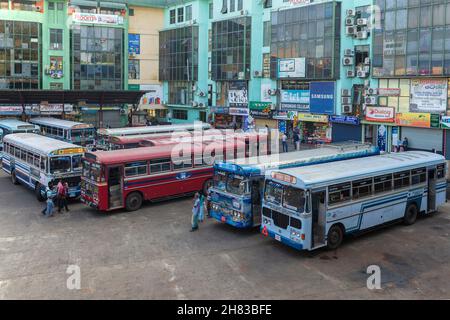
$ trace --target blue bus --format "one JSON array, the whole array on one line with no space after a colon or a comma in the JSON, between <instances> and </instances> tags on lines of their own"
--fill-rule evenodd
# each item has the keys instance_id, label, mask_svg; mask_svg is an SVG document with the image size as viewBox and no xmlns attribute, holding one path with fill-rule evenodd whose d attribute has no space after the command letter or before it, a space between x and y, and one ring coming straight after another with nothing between
<instances>
[{"instance_id":1,"label":"blue bus","mask_svg":"<svg viewBox=\"0 0 450 320\"><path fill-rule=\"evenodd\" d=\"M19 133L36 133L36 134L40 133L40 129L38 126L25 122L14 119L4 119L0 120L0 151L2 150L3 144L3 139L6 135L10 134Z\"/></svg>"},{"instance_id":2,"label":"blue bus","mask_svg":"<svg viewBox=\"0 0 450 320\"><path fill-rule=\"evenodd\" d=\"M52 118L35 118L30 120L30 122L39 126L41 130L41 134L48 137L63 141L81 146L93 146L95 143L96 134L96 130L93 125L77 122Z\"/></svg>"},{"instance_id":3,"label":"blue bus","mask_svg":"<svg viewBox=\"0 0 450 320\"><path fill-rule=\"evenodd\" d=\"M261 225L261 201L265 176L272 170L306 166L321 163L378 155L380 154L379 149L370 145L354 143L347 143L324 146L321 148L304 151L271 155L264 158L256 158L244 159L226 162L215 163L214 183L209 192L210 202L210 214L217 220L237 228L251 228Z\"/></svg>"},{"instance_id":4,"label":"blue bus","mask_svg":"<svg viewBox=\"0 0 450 320\"><path fill-rule=\"evenodd\" d=\"M14 185L22 184L34 190L37 198L40 201L46 200L43 191L51 184L55 185L60 179L69 184L69 198L78 198L81 194L82 157L85 150L84 148L76 145L35 134L30 133L8 134L4 139L4 146L2 162L2 168L4 172L11 176L11 180Z\"/></svg>"},{"instance_id":5,"label":"blue bus","mask_svg":"<svg viewBox=\"0 0 450 320\"><path fill-rule=\"evenodd\" d=\"M266 180L263 202L263 210L261 231L266 236L299 250L313 250L324 247L333 250L340 246L345 235L355 234L398 221L402 221L406 225L414 224L419 214L429 214L435 212L446 200L447 183L446 176L447 168L445 158L440 155L424 152L405 152L337 162L271 172L271 177Z\"/></svg>"}]
</instances>

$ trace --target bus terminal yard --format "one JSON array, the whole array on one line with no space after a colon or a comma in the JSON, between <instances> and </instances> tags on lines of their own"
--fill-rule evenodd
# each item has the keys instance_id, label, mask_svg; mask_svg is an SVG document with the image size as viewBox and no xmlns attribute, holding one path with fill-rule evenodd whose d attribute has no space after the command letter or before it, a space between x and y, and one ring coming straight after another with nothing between
<instances>
[{"instance_id":1,"label":"bus terminal yard","mask_svg":"<svg viewBox=\"0 0 450 320\"><path fill-rule=\"evenodd\" d=\"M450 205L446 204L436 213L418 220L416 224L406 227L400 224L353 238L348 238L337 251L329 251L322 249L314 252L298 251L262 235L258 229L240 230L207 218L198 232L190 233L192 197L143 205L142 209L132 213L121 210L110 213L101 213L78 202L69 204L70 212L46 218L41 214L44 204L36 201L35 194L23 186L12 184L9 176L2 172L0 176L0 285L0 299L256 299L444 299L450 297L450 240ZM381 268L381 290L368 290L367 285L367 268L373 264ZM68 268L75 265L80 268L81 288L72 290L67 289Z\"/></svg>"}]
</instances>

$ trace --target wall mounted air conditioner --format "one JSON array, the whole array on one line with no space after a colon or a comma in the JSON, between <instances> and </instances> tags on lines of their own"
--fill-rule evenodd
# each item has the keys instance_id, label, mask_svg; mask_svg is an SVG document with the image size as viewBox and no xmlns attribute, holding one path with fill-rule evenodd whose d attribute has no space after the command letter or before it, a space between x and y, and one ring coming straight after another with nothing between
<instances>
[{"instance_id":1,"label":"wall mounted air conditioner","mask_svg":"<svg viewBox=\"0 0 450 320\"><path fill-rule=\"evenodd\" d=\"M378 94L378 89L376 88L370 88L366 89L366 95L373 96L379 95Z\"/></svg>"},{"instance_id":2,"label":"wall mounted air conditioner","mask_svg":"<svg viewBox=\"0 0 450 320\"><path fill-rule=\"evenodd\" d=\"M366 78L368 75L368 73L364 71L360 70L362 71L358 71L357 73L357 77L360 78Z\"/></svg>"},{"instance_id":3,"label":"wall mounted air conditioner","mask_svg":"<svg viewBox=\"0 0 450 320\"><path fill-rule=\"evenodd\" d=\"M353 9L348 9L346 12L347 17L354 17L355 15L355 10Z\"/></svg>"},{"instance_id":4,"label":"wall mounted air conditioner","mask_svg":"<svg viewBox=\"0 0 450 320\"><path fill-rule=\"evenodd\" d=\"M254 77L257 78L261 77L262 75L261 71L254 71L253 74Z\"/></svg>"},{"instance_id":5,"label":"wall mounted air conditioner","mask_svg":"<svg viewBox=\"0 0 450 320\"><path fill-rule=\"evenodd\" d=\"M347 78L354 78L355 76L355 71L353 70L347 70L346 74Z\"/></svg>"},{"instance_id":6,"label":"wall mounted air conditioner","mask_svg":"<svg viewBox=\"0 0 450 320\"><path fill-rule=\"evenodd\" d=\"M364 100L366 105L377 105L378 99L377 97L373 96L368 96L370 97L365 97Z\"/></svg>"},{"instance_id":7,"label":"wall mounted air conditioner","mask_svg":"<svg viewBox=\"0 0 450 320\"><path fill-rule=\"evenodd\" d=\"M354 50L352 49L345 49L344 51L344 55L347 56L353 57L354 55Z\"/></svg>"},{"instance_id":8,"label":"wall mounted air conditioner","mask_svg":"<svg viewBox=\"0 0 450 320\"><path fill-rule=\"evenodd\" d=\"M352 114L353 112L353 105L342 105L342 113L345 114Z\"/></svg>"},{"instance_id":9,"label":"wall mounted air conditioner","mask_svg":"<svg viewBox=\"0 0 450 320\"><path fill-rule=\"evenodd\" d=\"M355 35L357 31L355 26L347 26L346 29L346 34L349 36L353 36Z\"/></svg>"},{"instance_id":10,"label":"wall mounted air conditioner","mask_svg":"<svg viewBox=\"0 0 450 320\"><path fill-rule=\"evenodd\" d=\"M342 104L345 105L352 104L352 98L350 97L342 97Z\"/></svg>"},{"instance_id":11,"label":"wall mounted air conditioner","mask_svg":"<svg viewBox=\"0 0 450 320\"><path fill-rule=\"evenodd\" d=\"M343 60L343 65L346 66L350 66L354 65L354 58L352 57L344 57Z\"/></svg>"},{"instance_id":12,"label":"wall mounted air conditioner","mask_svg":"<svg viewBox=\"0 0 450 320\"><path fill-rule=\"evenodd\" d=\"M355 21L354 18L350 17L348 18L346 18L345 21L345 25L348 26L353 26L355 25Z\"/></svg>"},{"instance_id":13,"label":"wall mounted air conditioner","mask_svg":"<svg viewBox=\"0 0 450 320\"><path fill-rule=\"evenodd\" d=\"M341 93L342 97L351 97L351 89L342 89Z\"/></svg>"},{"instance_id":14,"label":"wall mounted air conditioner","mask_svg":"<svg viewBox=\"0 0 450 320\"><path fill-rule=\"evenodd\" d=\"M368 31L358 31L356 34L356 38L361 40L368 39Z\"/></svg>"},{"instance_id":15,"label":"wall mounted air conditioner","mask_svg":"<svg viewBox=\"0 0 450 320\"><path fill-rule=\"evenodd\" d=\"M365 58L364 60L364 64L367 66L369 66L371 62L370 59L371 58Z\"/></svg>"},{"instance_id":16,"label":"wall mounted air conditioner","mask_svg":"<svg viewBox=\"0 0 450 320\"><path fill-rule=\"evenodd\" d=\"M194 101L192 103L192 107L194 107L194 108L198 106L199 105L198 102Z\"/></svg>"},{"instance_id":17,"label":"wall mounted air conditioner","mask_svg":"<svg viewBox=\"0 0 450 320\"><path fill-rule=\"evenodd\" d=\"M359 26L367 26L368 22L368 20L363 18L359 18L361 19L357 19L357 23L355 23Z\"/></svg>"}]
</instances>

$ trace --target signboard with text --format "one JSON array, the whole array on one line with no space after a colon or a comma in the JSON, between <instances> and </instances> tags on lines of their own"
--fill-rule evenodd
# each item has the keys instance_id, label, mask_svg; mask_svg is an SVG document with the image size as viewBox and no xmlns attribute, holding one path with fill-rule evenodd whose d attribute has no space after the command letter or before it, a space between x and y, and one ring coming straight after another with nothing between
<instances>
[{"instance_id":1,"label":"signboard with text","mask_svg":"<svg viewBox=\"0 0 450 320\"><path fill-rule=\"evenodd\" d=\"M414 78L411 82L411 91L410 112L437 113L445 112L447 107L448 85L447 79L420 79L416 80Z\"/></svg>"},{"instance_id":2,"label":"signboard with text","mask_svg":"<svg viewBox=\"0 0 450 320\"><path fill-rule=\"evenodd\" d=\"M366 110L366 119L367 121L380 122L395 122L395 112L394 108L388 107L367 107Z\"/></svg>"},{"instance_id":3,"label":"signboard with text","mask_svg":"<svg viewBox=\"0 0 450 320\"><path fill-rule=\"evenodd\" d=\"M306 76L306 59L304 58L293 58L289 59L279 59L278 62L278 76L280 79L287 78L305 78Z\"/></svg>"},{"instance_id":4,"label":"signboard with text","mask_svg":"<svg viewBox=\"0 0 450 320\"><path fill-rule=\"evenodd\" d=\"M131 34L131 32L128 36L128 48L129 54L134 54L139 55L140 53L140 34Z\"/></svg>"},{"instance_id":5,"label":"signboard with text","mask_svg":"<svg viewBox=\"0 0 450 320\"><path fill-rule=\"evenodd\" d=\"M229 86L228 94L228 98L229 106L235 108L240 108L247 107L248 105L248 98L247 83L243 81L239 81L237 82L231 82Z\"/></svg>"},{"instance_id":6,"label":"signboard with text","mask_svg":"<svg viewBox=\"0 0 450 320\"><path fill-rule=\"evenodd\" d=\"M281 110L290 110L304 112L310 112L310 90L281 90Z\"/></svg>"},{"instance_id":7,"label":"signboard with text","mask_svg":"<svg viewBox=\"0 0 450 320\"><path fill-rule=\"evenodd\" d=\"M335 113L335 82L310 82L310 112L320 114L327 114L331 115Z\"/></svg>"},{"instance_id":8,"label":"signboard with text","mask_svg":"<svg viewBox=\"0 0 450 320\"><path fill-rule=\"evenodd\" d=\"M122 25L124 24L124 20L122 16L115 15L99 14L90 13L82 12L75 12L72 16L72 22L77 23L99 24L110 25Z\"/></svg>"}]
</instances>

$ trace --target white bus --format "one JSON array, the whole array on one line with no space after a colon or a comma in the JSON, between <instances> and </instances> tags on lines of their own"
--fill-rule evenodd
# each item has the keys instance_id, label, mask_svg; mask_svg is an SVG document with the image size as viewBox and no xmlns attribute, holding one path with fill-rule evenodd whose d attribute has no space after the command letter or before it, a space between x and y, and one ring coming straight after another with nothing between
<instances>
[{"instance_id":1,"label":"white bus","mask_svg":"<svg viewBox=\"0 0 450 320\"><path fill-rule=\"evenodd\" d=\"M402 221L407 225L415 224L418 214L428 214L436 211L446 200L447 183L446 178L446 159L434 153L420 152L401 153L384 155L277 171L273 171L265 184L261 230L263 234L299 250L314 250L326 246L330 249L337 249L341 244L345 235L353 234L396 221Z\"/></svg>"},{"instance_id":2,"label":"white bus","mask_svg":"<svg viewBox=\"0 0 450 320\"><path fill-rule=\"evenodd\" d=\"M3 171L10 175L13 184L22 184L34 190L39 201L45 200L45 188L51 184L55 185L57 181L61 179L69 184L69 198L79 198L81 191L82 157L84 153L84 148L76 145L31 133L8 134L4 139L4 147L2 161L2 165Z\"/></svg>"}]
</instances>

